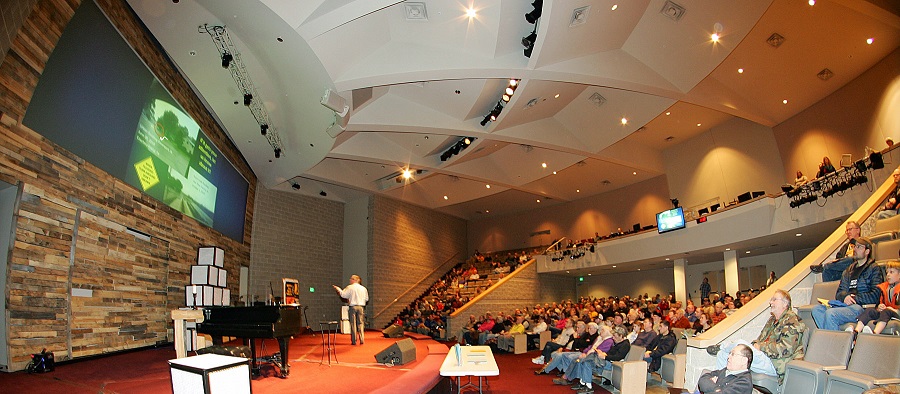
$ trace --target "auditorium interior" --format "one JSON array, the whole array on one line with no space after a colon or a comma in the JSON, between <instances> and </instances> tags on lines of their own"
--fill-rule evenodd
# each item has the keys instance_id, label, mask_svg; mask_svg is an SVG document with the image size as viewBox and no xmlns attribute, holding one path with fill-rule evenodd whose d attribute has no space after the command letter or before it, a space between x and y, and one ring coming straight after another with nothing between
<instances>
[{"instance_id":1,"label":"auditorium interior","mask_svg":"<svg viewBox=\"0 0 900 394\"><path fill-rule=\"evenodd\" d=\"M467 303L446 316L446 344L470 316L586 297L661 294L699 303L701 282L708 278L713 291L731 293L764 287L771 271L778 280L720 324L686 342L675 387L693 390L701 374L715 365L706 347L737 339L753 340L770 315L768 301L776 288L790 292L795 307L813 303L822 276L809 268L830 258L844 240L844 222L860 222L863 237L877 234L877 214L896 186L890 174L900 162L900 40L900 3L889 0L757 0L734 3L690 0L420 0L21 0L0 3L0 249L0 292L0 372L20 374L43 348L62 365L145 349L170 349L182 338L172 312L202 306L268 305L290 296L299 305L298 325L316 333L323 322L340 321L343 301L331 288L358 274L370 297L365 308L366 328L376 336L442 277L481 254L529 256L467 295ZM820 174L824 160L834 167Z\"/></svg>"}]
</instances>

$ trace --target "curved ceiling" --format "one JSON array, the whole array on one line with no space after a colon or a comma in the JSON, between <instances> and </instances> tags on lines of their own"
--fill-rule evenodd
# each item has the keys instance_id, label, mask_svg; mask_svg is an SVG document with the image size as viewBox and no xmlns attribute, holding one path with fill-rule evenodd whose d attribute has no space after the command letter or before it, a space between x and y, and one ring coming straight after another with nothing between
<instances>
[{"instance_id":1,"label":"curved ceiling","mask_svg":"<svg viewBox=\"0 0 900 394\"><path fill-rule=\"evenodd\" d=\"M533 10L531 2L516 0L419 1L357 0L186 0L178 1L128 0L131 6L207 103L266 187L347 201L365 193L378 193L468 219L526 211L540 204L554 204L603 193L664 174L662 151L737 116L772 127L830 94L895 50L900 42L900 18L896 6L881 1L819 0L813 6L799 0L762 0L730 2L643 0L544 0L538 24L528 24L523 15ZM225 25L284 145L284 155L276 159L247 108L237 103L241 95L209 35L197 29L203 25ZM335 113L318 103L327 88L335 91L350 103L349 121L344 132L332 126ZM500 100L510 78L521 80L513 96L495 121L480 124ZM466 136L476 138L470 146L443 162L440 155ZM531 57L524 57L522 39L534 30L537 35ZM766 42L774 32L785 38L777 49ZM415 169L412 180L396 180L404 168ZM827 66L834 76L824 82L815 75ZM683 8L680 19L671 16L675 6Z\"/></svg>"}]
</instances>

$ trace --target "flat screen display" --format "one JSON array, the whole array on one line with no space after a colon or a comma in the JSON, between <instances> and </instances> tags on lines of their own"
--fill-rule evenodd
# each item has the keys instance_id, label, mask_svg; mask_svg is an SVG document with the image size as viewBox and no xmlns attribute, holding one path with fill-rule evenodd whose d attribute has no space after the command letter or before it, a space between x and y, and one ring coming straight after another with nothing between
<instances>
[{"instance_id":1,"label":"flat screen display","mask_svg":"<svg viewBox=\"0 0 900 394\"><path fill-rule=\"evenodd\" d=\"M199 126L154 76L92 1L84 1L63 33L45 67L23 120L23 124L64 148L176 210L238 241L242 241L248 189L248 182L221 153Z\"/></svg>"},{"instance_id":2,"label":"flat screen display","mask_svg":"<svg viewBox=\"0 0 900 394\"><path fill-rule=\"evenodd\" d=\"M658 232L663 233L675 230L685 228L685 220L682 207L679 207L661 212L656 215Z\"/></svg>"}]
</instances>

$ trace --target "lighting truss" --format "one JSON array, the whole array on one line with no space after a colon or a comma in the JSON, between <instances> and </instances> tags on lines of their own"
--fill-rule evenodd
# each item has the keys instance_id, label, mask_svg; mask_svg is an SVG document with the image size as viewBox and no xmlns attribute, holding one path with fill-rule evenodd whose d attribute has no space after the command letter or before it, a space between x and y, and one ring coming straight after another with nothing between
<instances>
[{"instance_id":1,"label":"lighting truss","mask_svg":"<svg viewBox=\"0 0 900 394\"><path fill-rule=\"evenodd\" d=\"M229 55L231 59L227 64L227 68L245 100L245 104L260 127L267 126L264 136L274 151L276 158L280 158L285 152L277 128L273 125L257 91L242 60L241 55L228 34L225 26L211 26L204 24L198 28L198 32L209 34L217 48L221 59ZM223 66L227 63L223 61Z\"/></svg>"}]
</instances>

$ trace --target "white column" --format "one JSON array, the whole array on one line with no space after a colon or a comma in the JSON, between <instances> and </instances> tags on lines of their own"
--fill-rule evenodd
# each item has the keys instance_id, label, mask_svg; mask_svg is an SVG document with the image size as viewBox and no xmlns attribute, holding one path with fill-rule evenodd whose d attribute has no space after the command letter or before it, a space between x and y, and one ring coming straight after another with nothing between
<instances>
[{"instance_id":1,"label":"white column","mask_svg":"<svg viewBox=\"0 0 900 394\"><path fill-rule=\"evenodd\" d=\"M686 305L687 297L685 269L687 261L683 258L679 258L674 261L673 273L674 277L675 299Z\"/></svg>"},{"instance_id":2,"label":"white column","mask_svg":"<svg viewBox=\"0 0 900 394\"><path fill-rule=\"evenodd\" d=\"M739 272L737 255L737 251L733 250L724 252L725 283L725 291L733 296L740 290L739 279Z\"/></svg>"}]
</instances>

